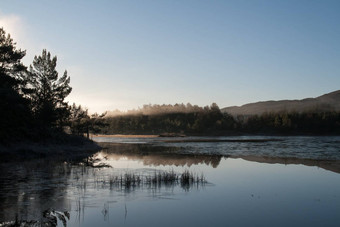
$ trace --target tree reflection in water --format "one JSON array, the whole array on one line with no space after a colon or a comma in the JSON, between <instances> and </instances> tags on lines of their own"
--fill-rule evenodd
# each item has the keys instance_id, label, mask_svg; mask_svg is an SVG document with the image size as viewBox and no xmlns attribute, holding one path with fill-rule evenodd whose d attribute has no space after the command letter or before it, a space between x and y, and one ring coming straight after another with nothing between
<instances>
[{"instance_id":1,"label":"tree reflection in water","mask_svg":"<svg viewBox=\"0 0 340 227\"><path fill-rule=\"evenodd\" d=\"M1 173L0 178L0 198L2 202L0 205L0 223L9 222L17 220L21 221L27 225L30 223L43 223L46 218L44 215L49 210L64 212L75 210L80 218L84 213L87 201L84 198L89 195L93 195L107 189L118 192L123 196L138 190L149 192L153 196L159 196L156 192L164 189L169 190L179 187L187 191L204 187L207 183L203 175L187 171L183 173L177 173L172 170L142 169L137 169L121 170L114 168L110 168L107 164L103 163L104 159L98 159L98 154L83 160L74 160L70 162L50 160L33 160L22 162L0 163L0 169ZM204 163L208 165L217 166L221 157L212 157L208 156L204 157L188 155L174 155L166 154L162 157L161 155L144 154L143 156L148 163L154 162L157 165L185 165L190 166L200 163ZM130 159L139 159L142 157L131 154L109 154L107 149L101 155L105 154L105 159L110 158L119 159L126 156Z\"/></svg>"},{"instance_id":2,"label":"tree reflection in water","mask_svg":"<svg viewBox=\"0 0 340 227\"><path fill-rule=\"evenodd\" d=\"M76 216L78 220L83 219L87 208L100 205L103 217L107 218L110 203L120 202L132 195L140 196L141 194L155 198L176 194L180 190L187 192L191 190L201 189L209 184L201 173L190 172L191 167L197 165L203 165L217 168L223 158L241 158L252 162L290 164L301 164L309 166L317 166L335 172L340 173L339 161L329 161L289 158L253 156L231 156L185 153L186 148L180 147L140 144L107 144L102 151L84 160L75 160L71 161L59 160L60 161L46 159L21 162L0 163L0 210L0 223L18 220L30 220L42 222L44 218L44 211L53 210L60 214L68 212ZM113 159L117 164L121 160L140 163L149 168L120 168L116 166L108 167ZM180 167L185 172L175 172L171 167ZM164 167L171 168L164 171Z\"/></svg>"}]
</instances>

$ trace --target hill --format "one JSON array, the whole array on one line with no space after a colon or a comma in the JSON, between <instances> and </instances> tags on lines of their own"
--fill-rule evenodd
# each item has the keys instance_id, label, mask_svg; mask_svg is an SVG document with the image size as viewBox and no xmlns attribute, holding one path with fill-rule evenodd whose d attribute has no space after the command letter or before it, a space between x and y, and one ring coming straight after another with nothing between
<instances>
[{"instance_id":1,"label":"hill","mask_svg":"<svg viewBox=\"0 0 340 227\"><path fill-rule=\"evenodd\" d=\"M277 112L284 111L291 112L295 111L297 112L312 111L310 110L317 111L340 111L340 90L339 90L314 98L308 98L300 100L291 100L269 101L265 101L247 104L240 106L233 106L220 109L222 112L231 114L235 116L238 115L258 115L262 114L266 112Z\"/></svg>"}]
</instances>

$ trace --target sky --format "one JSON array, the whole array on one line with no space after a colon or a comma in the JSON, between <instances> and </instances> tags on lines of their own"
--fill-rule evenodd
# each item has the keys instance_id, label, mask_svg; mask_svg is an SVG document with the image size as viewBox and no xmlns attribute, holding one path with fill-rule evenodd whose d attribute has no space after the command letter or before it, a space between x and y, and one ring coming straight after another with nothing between
<instances>
[{"instance_id":1,"label":"sky","mask_svg":"<svg viewBox=\"0 0 340 227\"><path fill-rule=\"evenodd\" d=\"M216 102L220 108L260 101L314 97L340 89L340 1L289 0L279 1L275 0L259 1L255 0L219 1L180 0L106 1L102 0L92 1L80 0L38 1L0 0L0 26L10 33L19 48L26 50L26 55L22 62L30 66L35 55L40 55L45 48L58 58L57 67L60 76L66 69L71 79L72 92L67 99L70 104L74 102L88 108L92 112L101 112L118 109L122 110L135 109L146 104L162 104L189 103L204 106Z\"/></svg>"}]
</instances>

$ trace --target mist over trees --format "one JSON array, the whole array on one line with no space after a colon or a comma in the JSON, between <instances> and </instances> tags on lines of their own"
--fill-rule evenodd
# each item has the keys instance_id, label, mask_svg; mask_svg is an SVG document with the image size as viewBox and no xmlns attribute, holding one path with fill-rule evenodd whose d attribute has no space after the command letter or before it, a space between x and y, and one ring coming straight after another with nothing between
<instances>
[{"instance_id":1,"label":"mist over trees","mask_svg":"<svg viewBox=\"0 0 340 227\"><path fill-rule=\"evenodd\" d=\"M209 106L201 107L189 103L186 105L182 104L168 105L145 105L137 110L128 111L124 114L112 116L109 111L106 117L101 120L106 126L100 128L99 132L105 134L145 134L180 133L199 134L206 133L210 134L219 133L223 131L232 131L235 127L235 120L228 114L223 114L216 103L214 103Z\"/></svg>"},{"instance_id":2,"label":"mist over trees","mask_svg":"<svg viewBox=\"0 0 340 227\"><path fill-rule=\"evenodd\" d=\"M285 135L340 135L340 113L335 111L315 112L311 111L299 113L297 112L285 112L265 113L261 115L251 115L253 116L239 115L234 117L226 113L222 113L218 107L213 105L209 107L200 107L198 111L185 113L186 112L177 112L165 113L159 112L156 115L153 111L151 115L141 114L128 114L116 116L109 116L99 120L106 126L100 127L98 132L102 134L154 134L173 133L191 135Z\"/></svg>"},{"instance_id":3,"label":"mist over trees","mask_svg":"<svg viewBox=\"0 0 340 227\"><path fill-rule=\"evenodd\" d=\"M198 106L199 105L193 105L189 103L185 104L181 103L182 104L177 104L173 105L169 104L161 104L163 105L155 104L147 104L143 105L143 107L137 109L129 110L125 111L125 112L117 110L111 111L107 111L106 117L110 117L126 115L141 115L139 114L148 115L171 114L172 113L188 113L199 112L203 110L203 108ZM209 108L208 106L204 108Z\"/></svg>"}]
</instances>

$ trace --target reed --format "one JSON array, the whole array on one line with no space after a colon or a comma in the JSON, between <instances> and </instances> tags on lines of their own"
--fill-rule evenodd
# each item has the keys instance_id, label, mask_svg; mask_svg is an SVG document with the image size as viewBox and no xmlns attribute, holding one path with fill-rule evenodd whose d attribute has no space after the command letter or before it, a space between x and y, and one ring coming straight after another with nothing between
<instances>
[{"instance_id":1,"label":"reed","mask_svg":"<svg viewBox=\"0 0 340 227\"><path fill-rule=\"evenodd\" d=\"M152 174L144 176L133 173L126 173L114 176L109 176L108 183L111 189L124 189L129 190L138 187L144 186L156 188L163 187L161 186L169 187L177 185L181 185L184 188L189 188L195 185L197 186L202 185L206 183L205 177L201 174L200 176L189 171L185 170L182 174L178 174L172 170L168 171L156 171Z\"/></svg>"}]
</instances>

